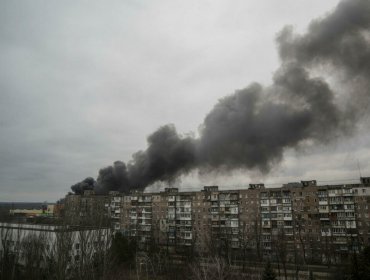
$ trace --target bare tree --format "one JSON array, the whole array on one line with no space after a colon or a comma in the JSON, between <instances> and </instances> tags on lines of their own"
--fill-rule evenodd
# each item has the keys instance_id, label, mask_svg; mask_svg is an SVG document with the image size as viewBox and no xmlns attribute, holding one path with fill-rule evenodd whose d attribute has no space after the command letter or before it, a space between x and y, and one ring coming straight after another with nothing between
<instances>
[{"instance_id":1,"label":"bare tree","mask_svg":"<svg viewBox=\"0 0 370 280\"><path fill-rule=\"evenodd\" d=\"M279 276L280 274L280 262L282 265L284 274L284 278L287 279L287 267L288 247L288 242L287 237L285 233L284 228L279 228L278 233L273 239L272 241L272 245L278 264Z\"/></svg>"},{"instance_id":2,"label":"bare tree","mask_svg":"<svg viewBox=\"0 0 370 280\"><path fill-rule=\"evenodd\" d=\"M230 266L225 262L224 258L218 257L220 256L214 256L216 257L209 258L207 262L201 263L200 263L196 266L192 266L190 267L191 273L191 279L198 280L221 280L228 279L230 276Z\"/></svg>"},{"instance_id":3,"label":"bare tree","mask_svg":"<svg viewBox=\"0 0 370 280\"><path fill-rule=\"evenodd\" d=\"M55 231L55 237L54 242L51 247L50 252L51 272L55 278L55 279L60 280L68 278L71 271L71 267L70 264L72 260L71 257L71 252L73 243L73 239L72 232L67 225L62 225Z\"/></svg>"},{"instance_id":4,"label":"bare tree","mask_svg":"<svg viewBox=\"0 0 370 280\"><path fill-rule=\"evenodd\" d=\"M23 265L23 272L27 279L40 279L45 277L46 271L46 264L45 260L46 256L46 243L48 236L44 231L39 234L34 233L26 235L22 240L21 245L21 262Z\"/></svg>"}]
</instances>

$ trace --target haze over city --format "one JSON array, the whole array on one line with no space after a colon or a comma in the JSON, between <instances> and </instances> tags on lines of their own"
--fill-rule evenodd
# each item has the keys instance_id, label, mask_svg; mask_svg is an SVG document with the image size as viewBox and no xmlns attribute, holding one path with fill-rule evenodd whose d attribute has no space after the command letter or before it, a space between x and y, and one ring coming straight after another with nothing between
<instances>
[{"instance_id":1,"label":"haze over city","mask_svg":"<svg viewBox=\"0 0 370 280\"><path fill-rule=\"evenodd\" d=\"M133 154L147 147L147 137L164 125L173 124L179 134L195 139L203 139L200 134L205 125L208 129L213 121L205 120L219 100L239 90L250 89L258 82L269 95L268 89L282 83L278 71L282 61L288 59L280 46L299 45L289 41L289 31L286 26L291 26L293 34L305 35L312 20L324 18L335 9L339 1L286 1L282 3L275 1L155 1L115 1L108 4L87 1L47 2L0 2L0 125L1 129L0 201L54 201L64 196L74 184L89 176L97 178L99 170L117 160L129 162ZM323 125L308 127L309 133L285 142L264 160L247 158L244 165L234 158L229 160L231 168L223 168L218 157L196 152L196 160L192 160L174 171L174 184L185 190L198 189L204 184L230 187L262 182L269 186L306 179L350 181L369 174L370 144L368 103L362 102L346 107L359 114L333 114L339 125L330 132L324 122L314 121ZM338 77L321 65L310 70L310 75L323 77L339 99L349 91L338 82ZM143 182L151 188L157 188L155 180L151 178ZM169 179L164 175L157 175L158 179ZM204 165L217 168L202 169ZM291 129L298 130L303 126L299 125ZM345 121L353 118L355 122Z\"/></svg>"}]
</instances>

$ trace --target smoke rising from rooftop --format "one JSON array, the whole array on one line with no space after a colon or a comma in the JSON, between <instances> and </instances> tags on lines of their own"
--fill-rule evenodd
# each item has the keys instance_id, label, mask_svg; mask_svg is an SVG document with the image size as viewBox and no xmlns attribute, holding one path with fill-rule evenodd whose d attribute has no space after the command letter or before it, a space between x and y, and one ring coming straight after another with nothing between
<instances>
[{"instance_id":1,"label":"smoke rising from rooftop","mask_svg":"<svg viewBox=\"0 0 370 280\"><path fill-rule=\"evenodd\" d=\"M298 147L308 140L314 143L327 143L337 137L348 135L355 129L356 122L368 111L370 99L370 22L370 2L366 0L349 0L341 2L333 12L325 17L312 21L306 33L302 35L295 34L292 27L285 27L276 38L281 64L274 75L272 85L265 87L255 82L247 87L221 99L208 114L201 126L199 138L180 135L173 124L163 126L149 136L147 149L134 154L132 159L126 164L119 161L112 166L101 169L96 183L89 178L71 187L76 192L93 187L99 193L105 193L110 190L125 192L137 188L143 188L157 181L169 181L194 169L218 170L229 170L237 168L256 169L266 173L281 160L286 149ZM325 69L334 79L348 91L343 95L331 87L324 76L316 76L314 69Z\"/></svg>"}]
</instances>

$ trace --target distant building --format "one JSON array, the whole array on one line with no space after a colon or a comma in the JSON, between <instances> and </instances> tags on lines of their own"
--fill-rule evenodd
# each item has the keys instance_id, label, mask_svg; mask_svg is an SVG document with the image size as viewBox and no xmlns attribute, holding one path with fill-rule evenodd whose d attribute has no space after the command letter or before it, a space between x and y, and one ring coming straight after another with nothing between
<instances>
[{"instance_id":1,"label":"distant building","mask_svg":"<svg viewBox=\"0 0 370 280\"><path fill-rule=\"evenodd\" d=\"M47 204L43 205L42 205L41 209L13 209L9 210L9 214L12 215L16 216L21 217L21 216L28 217L50 216L54 216L54 204Z\"/></svg>"}]
</instances>

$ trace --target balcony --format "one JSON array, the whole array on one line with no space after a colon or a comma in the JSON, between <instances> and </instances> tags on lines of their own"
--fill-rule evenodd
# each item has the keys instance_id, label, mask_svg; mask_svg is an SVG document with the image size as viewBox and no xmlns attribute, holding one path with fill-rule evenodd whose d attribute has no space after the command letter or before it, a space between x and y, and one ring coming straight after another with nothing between
<instances>
[{"instance_id":1,"label":"balcony","mask_svg":"<svg viewBox=\"0 0 370 280\"><path fill-rule=\"evenodd\" d=\"M353 192L345 192L344 191L343 196L350 197L354 195Z\"/></svg>"},{"instance_id":2,"label":"balcony","mask_svg":"<svg viewBox=\"0 0 370 280\"><path fill-rule=\"evenodd\" d=\"M354 201L352 200L344 200L343 203L347 205L349 205L353 204L354 206Z\"/></svg>"},{"instance_id":3,"label":"balcony","mask_svg":"<svg viewBox=\"0 0 370 280\"><path fill-rule=\"evenodd\" d=\"M346 235L346 233L344 232L333 232L332 235L334 236L345 237Z\"/></svg>"},{"instance_id":4,"label":"balcony","mask_svg":"<svg viewBox=\"0 0 370 280\"><path fill-rule=\"evenodd\" d=\"M146 232L150 232L151 230L151 226L141 226L137 229L140 231Z\"/></svg>"},{"instance_id":5,"label":"balcony","mask_svg":"<svg viewBox=\"0 0 370 280\"><path fill-rule=\"evenodd\" d=\"M345 240L334 240L333 243L336 244L348 244L347 240L343 239ZM332 235L335 236L337 235Z\"/></svg>"},{"instance_id":6,"label":"balcony","mask_svg":"<svg viewBox=\"0 0 370 280\"><path fill-rule=\"evenodd\" d=\"M330 212L333 213L339 213L344 212L344 209L331 209ZM321 210L320 213L323 213Z\"/></svg>"},{"instance_id":7,"label":"balcony","mask_svg":"<svg viewBox=\"0 0 370 280\"><path fill-rule=\"evenodd\" d=\"M332 236L332 233L329 231L325 232L321 231L321 236L324 237L328 237Z\"/></svg>"},{"instance_id":8,"label":"balcony","mask_svg":"<svg viewBox=\"0 0 370 280\"><path fill-rule=\"evenodd\" d=\"M331 197L340 197L341 195L342 194L331 193L329 192L328 196Z\"/></svg>"},{"instance_id":9,"label":"balcony","mask_svg":"<svg viewBox=\"0 0 370 280\"><path fill-rule=\"evenodd\" d=\"M277 204L277 200L275 199L270 199L270 205L276 205Z\"/></svg>"},{"instance_id":10,"label":"balcony","mask_svg":"<svg viewBox=\"0 0 370 280\"><path fill-rule=\"evenodd\" d=\"M269 201L265 201L263 203L261 200L261 207L269 206L269 204L270 206Z\"/></svg>"},{"instance_id":11,"label":"balcony","mask_svg":"<svg viewBox=\"0 0 370 280\"><path fill-rule=\"evenodd\" d=\"M152 198L148 199L139 198L138 201L140 203L151 203L151 199Z\"/></svg>"}]
</instances>

